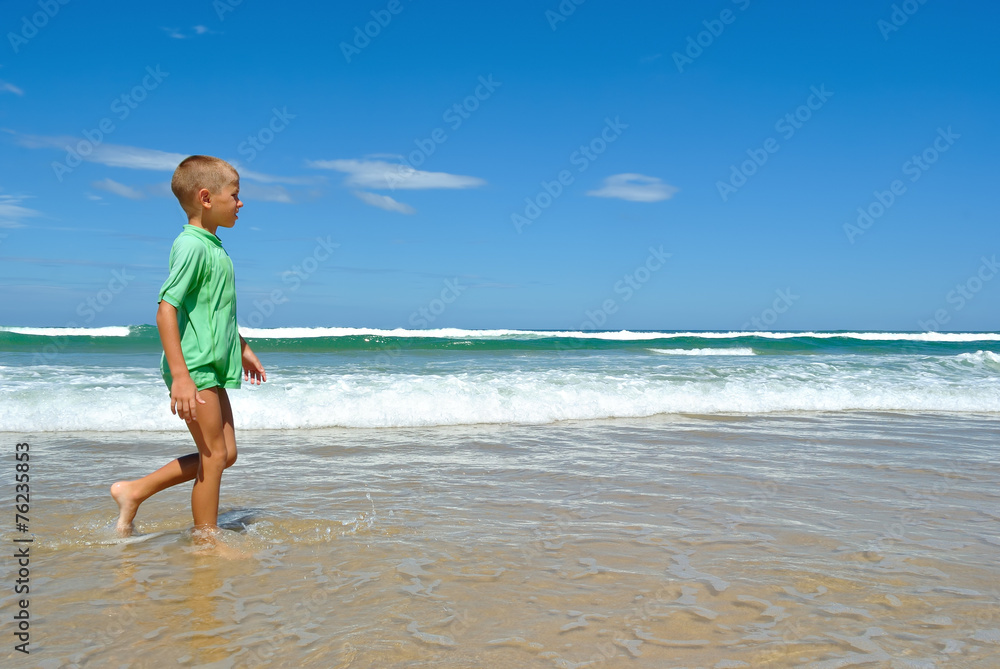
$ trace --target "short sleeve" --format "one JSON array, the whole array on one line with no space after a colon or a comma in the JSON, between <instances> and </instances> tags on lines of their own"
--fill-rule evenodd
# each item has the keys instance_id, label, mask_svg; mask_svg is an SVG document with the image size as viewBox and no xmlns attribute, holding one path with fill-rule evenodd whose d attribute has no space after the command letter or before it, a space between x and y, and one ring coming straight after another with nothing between
<instances>
[{"instance_id":1,"label":"short sleeve","mask_svg":"<svg viewBox=\"0 0 1000 669\"><path fill-rule=\"evenodd\" d=\"M174 306L179 308L189 293L198 286L200 276L204 263L206 252L205 245L197 239L183 237L175 241L171 251L169 261L169 275L165 282L160 289L158 301L165 301Z\"/></svg>"}]
</instances>

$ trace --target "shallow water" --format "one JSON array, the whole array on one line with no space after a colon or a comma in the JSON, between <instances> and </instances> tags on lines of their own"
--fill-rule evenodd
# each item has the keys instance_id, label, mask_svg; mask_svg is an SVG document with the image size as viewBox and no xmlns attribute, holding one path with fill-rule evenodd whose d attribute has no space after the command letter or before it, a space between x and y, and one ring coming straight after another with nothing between
<instances>
[{"instance_id":1,"label":"shallow water","mask_svg":"<svg viewBox=\"0 0 1000 669\"><path fill-rule=\"evenodd\" d=\"M179 433L0 434L8 443L27 438L32 447L32 651L29 662L8 646L0 652L6 666L434 667L848 667L990 667L1000 650L1000 484L996 454L1000 423L995 416L837 413L775 416L681 416L536 425L238 432L241 456L222 482L227 544L249 555L236 561L198 554L190 542L189 486L166 491L145 503L137 517L138 541L118 543L108 529L115 513L106 487L117 478L135 478L191 449ZM3 609L13 611L11 590L4 587ZM2 580L13 583L11 564L3 562Z\"/></svg>"}]
</instances>

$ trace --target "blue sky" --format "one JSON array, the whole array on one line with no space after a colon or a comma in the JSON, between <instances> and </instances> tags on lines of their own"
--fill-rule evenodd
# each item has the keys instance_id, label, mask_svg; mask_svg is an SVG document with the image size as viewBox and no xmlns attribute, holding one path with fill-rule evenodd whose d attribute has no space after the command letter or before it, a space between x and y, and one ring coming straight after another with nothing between
<instances>
[{"instance_id":1,"label":"blue sky","mask_svg":"<svg viewBox=\"0 0 1000 669\"><path fill-rule=\"evenodd\" d=\"M285 5L245 1L89 4L4 2L0 56L0 322L5 325L103 325L151 323L172 240L185 220L167 187L173 164L190 153L216 154L238 165L246 204L236 228L219 232L236 268L241 324L276 326L665 329L999 330L1000 280L992 258L1000 253L996 196L1000 57L993 34L1000 12L995 3L893 2L581 2L430 3L411 0Z\"/></svg>"}]
</instances>

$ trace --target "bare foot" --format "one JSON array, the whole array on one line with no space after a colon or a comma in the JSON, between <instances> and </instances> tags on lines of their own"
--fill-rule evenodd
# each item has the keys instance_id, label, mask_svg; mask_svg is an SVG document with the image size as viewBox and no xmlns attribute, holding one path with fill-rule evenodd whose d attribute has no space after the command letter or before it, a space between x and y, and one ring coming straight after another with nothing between
<instances>
[{"instance_id":1,"label":"bare foot","mask_svg":"<svg viewBox=\"0 0 1000 669\"><path fill-rule=\"evenodd\" d=\"M229 545L221 541L213 546L207 546L197 551L198 555L209 555L228 560L240 560L249 558L252 554L246 551Z\"/></svg>"},{"instance_id":2,"label":"bare foot","mask_svg":"<svg viewBox=\"0 0 1000 669\"><path fill-rule=\"evenodd\" d=\"M120 481L113 484L110 489L111 495L119 507L120 513L115 528L117 535L121 537L128 537L132 535L133 529L133 520L139 507L141 500L136 499L133 495L131 489L130 482L126 481Z\"/></svg>"},{"instance_id":3,"label":"bare foot","mask_svg":"<svg viewBox=\"0 0 1000 669\"><path fill-rule=\"evenodd\" d=\"M250 553L228 544L224 540L223 530L216 526L199 526L192 529L192 537L197 548L195 553L199 555L210 555L229 560L244 559L250 557Z\"/></svg>"}]
</instances>

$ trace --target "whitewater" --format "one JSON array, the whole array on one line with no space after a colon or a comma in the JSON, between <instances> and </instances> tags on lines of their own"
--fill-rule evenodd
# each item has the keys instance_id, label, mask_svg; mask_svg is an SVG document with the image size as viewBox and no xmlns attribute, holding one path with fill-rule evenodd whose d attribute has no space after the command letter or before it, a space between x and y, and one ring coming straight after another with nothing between
<instances>
[{"instance_id":1,"label":"whitewater","mask_svg":"<svg viewBox=\"0 0 1000 669\"><path fill-rule=\"evenodd\" d=\"M773 414L793 412L839 412L1000 413L1000 346L997 333L782 332L586 332L522 330L422 330L347 328L279 328L244 330L268 370L268 383L231 393L237 422L241 429L376 428L485 424L540 424L571 420L648 417L663 414ZM159 340L152 326L88 328L0 327L0 431L160 431L185 429L167 410L167 390L159 374Z\"/></svg>"}]
</instances>

